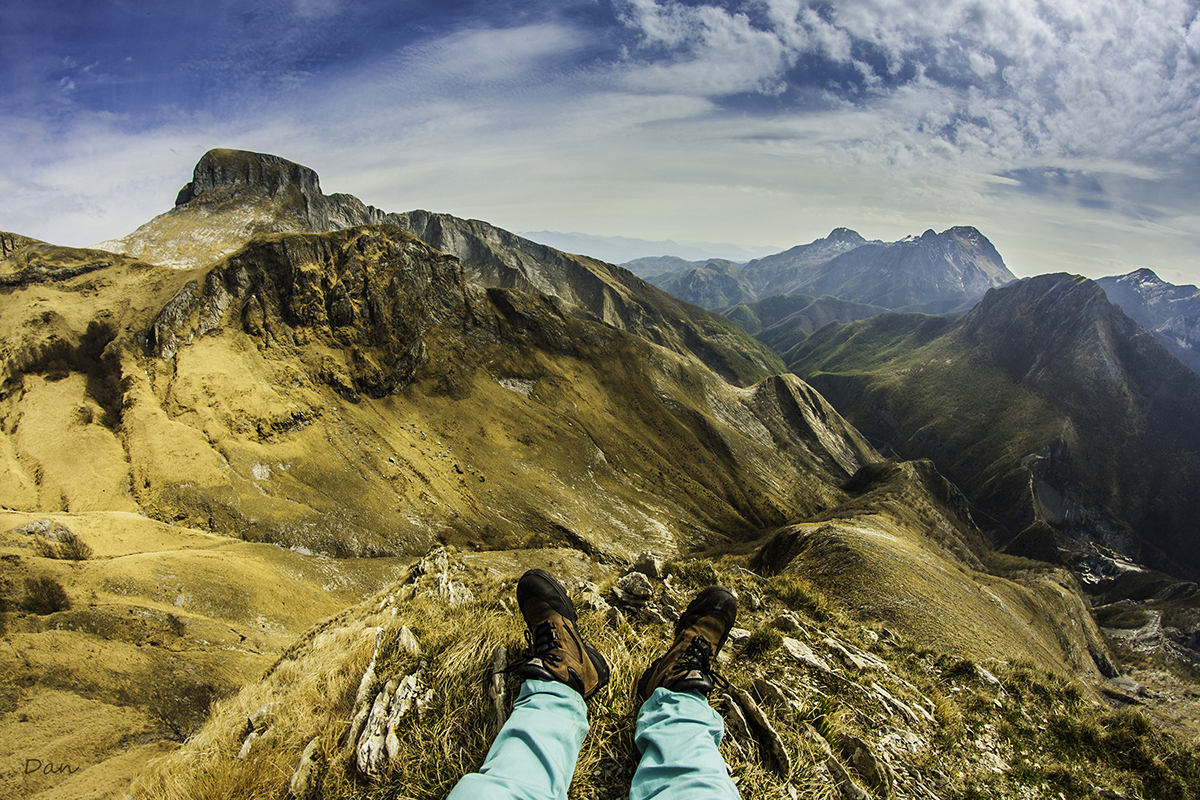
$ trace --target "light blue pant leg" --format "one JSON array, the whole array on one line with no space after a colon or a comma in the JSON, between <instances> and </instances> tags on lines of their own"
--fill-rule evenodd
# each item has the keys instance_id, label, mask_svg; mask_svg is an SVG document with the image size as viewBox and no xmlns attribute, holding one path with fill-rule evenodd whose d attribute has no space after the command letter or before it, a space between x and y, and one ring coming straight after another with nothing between
<instances>
[{"instance_id":1,"label":"light blue pant leg","mask_svg":"<svg viewBox=\"0 0 1200 800\"><path fill-rule=\"evenodd\" d=\"M521 688L511 714L494 741L479 772L463 776L446 800L565 800L581 747L589 728L586 705L579 694L562 683L527 679Z\"/></svg>"},{"instance_id":2,"label":"light blue pant leg","mask_svg":"<svg viewBox=\"0 0 1200 800\"><path fill-rule=\"evenodd\" d=\"M634 743L643 754L631 783L630 800L733 800L741 796L730 778L718 747L724 733L723 720L702 695L689 692L675 692L659 687L643 704L638 714Z\"/></svg>"}]
</instances>

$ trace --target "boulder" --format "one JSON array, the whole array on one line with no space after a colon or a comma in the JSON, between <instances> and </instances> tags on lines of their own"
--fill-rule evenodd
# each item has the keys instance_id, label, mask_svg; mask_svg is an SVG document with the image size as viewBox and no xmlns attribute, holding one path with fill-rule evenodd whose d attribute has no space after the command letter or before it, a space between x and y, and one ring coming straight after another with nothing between
<instances>
[{"instance_id":1,"label":"boulder","mask_svg":"<svg viewBox=\"0 0 1200 800\"><path fill-rule=\"evenodd\" d=\"M633 571L644 575L651 579L657 580L662 578L663 563L661 559L649 552L644 552L638 556L633 565Z\"/></svg>"}]
</instances>

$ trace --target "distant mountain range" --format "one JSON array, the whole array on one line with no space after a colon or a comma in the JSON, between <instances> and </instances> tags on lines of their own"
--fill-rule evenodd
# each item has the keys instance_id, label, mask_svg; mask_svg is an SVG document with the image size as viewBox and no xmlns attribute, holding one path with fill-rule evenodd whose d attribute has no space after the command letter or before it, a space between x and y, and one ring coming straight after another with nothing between
<instances>
[{"instance_id":1,"label":"distant mountain range","mask_svg":"<svg viewBox=\"0 0 1200 800\"><path fill-rule=\"evenodd\" d=\"M931 230L894 242L869 241L848 228L837 228L827 237L740 265L715 260L656 275L648 279L675 295L706 308L724 310L736 304L750 304L774 295L801 294L814 297L830 296L848 302L897 310L942 313L965 311L989 290L1016 280L992 244L974 227L955 227L938 234Z\"/></svg>"}]
</instances>

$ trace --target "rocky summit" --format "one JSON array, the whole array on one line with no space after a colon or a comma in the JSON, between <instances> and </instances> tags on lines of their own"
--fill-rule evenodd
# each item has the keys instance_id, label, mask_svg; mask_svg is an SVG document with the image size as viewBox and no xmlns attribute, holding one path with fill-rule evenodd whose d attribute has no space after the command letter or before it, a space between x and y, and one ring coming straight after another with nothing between
<instances>
[{"instance_id":1,"label":"rocky summit","mask_svg":"<svg viewBox=\"0 0 1200 800\"><path fill-rule=\"evenodd\" d=\"M600 646L619 667L576 786L589 797L616 797L628 790L629 684L698 586L721 581L738 590L748 627L730 639L732 686L717 702L732 732L727 756L749 797L864 792L962 796L988 786L1008 797L1061 780L1030 766L1051 742L1026 719L1079 718L1097 738L1118 724L1099 698L1138 690L1112 684L1119 664L1074 578L1060 567L997 553L984 537L969 499L928 460L888 460L812 385L782 370L778 357L731 322L671 297L619 267L553 250L487 224L423 211L387 214L346 195L324 195L315 172L275 156L217 149L203 156L172 209L104 249L69 249L11 234L0 235L0 597L3 622L0 797L443 796L457 774L475 767L510 700L503 681L482 678L503 666L514 633L512 583L528 567L547 568L568 584ZM1193 768L1185 757L1163 774L1107 761L1096 751L1100 789L1174 785ZM1118 727L1153 761L1173 740L1141 716ZM1023 738L1015 751L989 718L996 708ZM1168 724L1188 730L1188 711Z\"/></svg>"},{"instance_id":2,"label":"rocky summit","mask_svg":"<svg viewBox=\"0 0 1200 800\"><path fill-rule=\"evenodd\" d=\"M1140 269L1125 275L1102 278L1097 281L1111 301L1122 308L1124 312L1154 334L1169 351L1194 371L1200 372L1200 291L1193 285L1177 286L1161 280L1151 269Z\"/></svg>"}]
</instances>

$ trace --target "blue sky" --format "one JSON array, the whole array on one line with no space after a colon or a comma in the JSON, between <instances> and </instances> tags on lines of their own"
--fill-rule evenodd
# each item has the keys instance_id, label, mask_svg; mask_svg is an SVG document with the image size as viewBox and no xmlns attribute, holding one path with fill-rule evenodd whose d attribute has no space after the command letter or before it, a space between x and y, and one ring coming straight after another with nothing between
<instances>
[{"instance_id":1,"label":"blue sky","mask_svg":"<svg viewBox=\"0 0 1200 800\"><path fill-rule=\"evenodd\" d=\"M894 0L695 2L664 0L459 2L306 0L184 2L0 0L0 228L63 244L85 245L122 235L170 207L196 160L212 146L273 152L317 169L325 192L348 192L386 210L428 209L483 219L506 228L785 247L814 240L840 225L885 241L960 224L975 225L991 238L1018 276L1063 270L1097 277L1149 266L1171 282L1200 282L1200 0Z\"/></svg>"}]
</instances>

